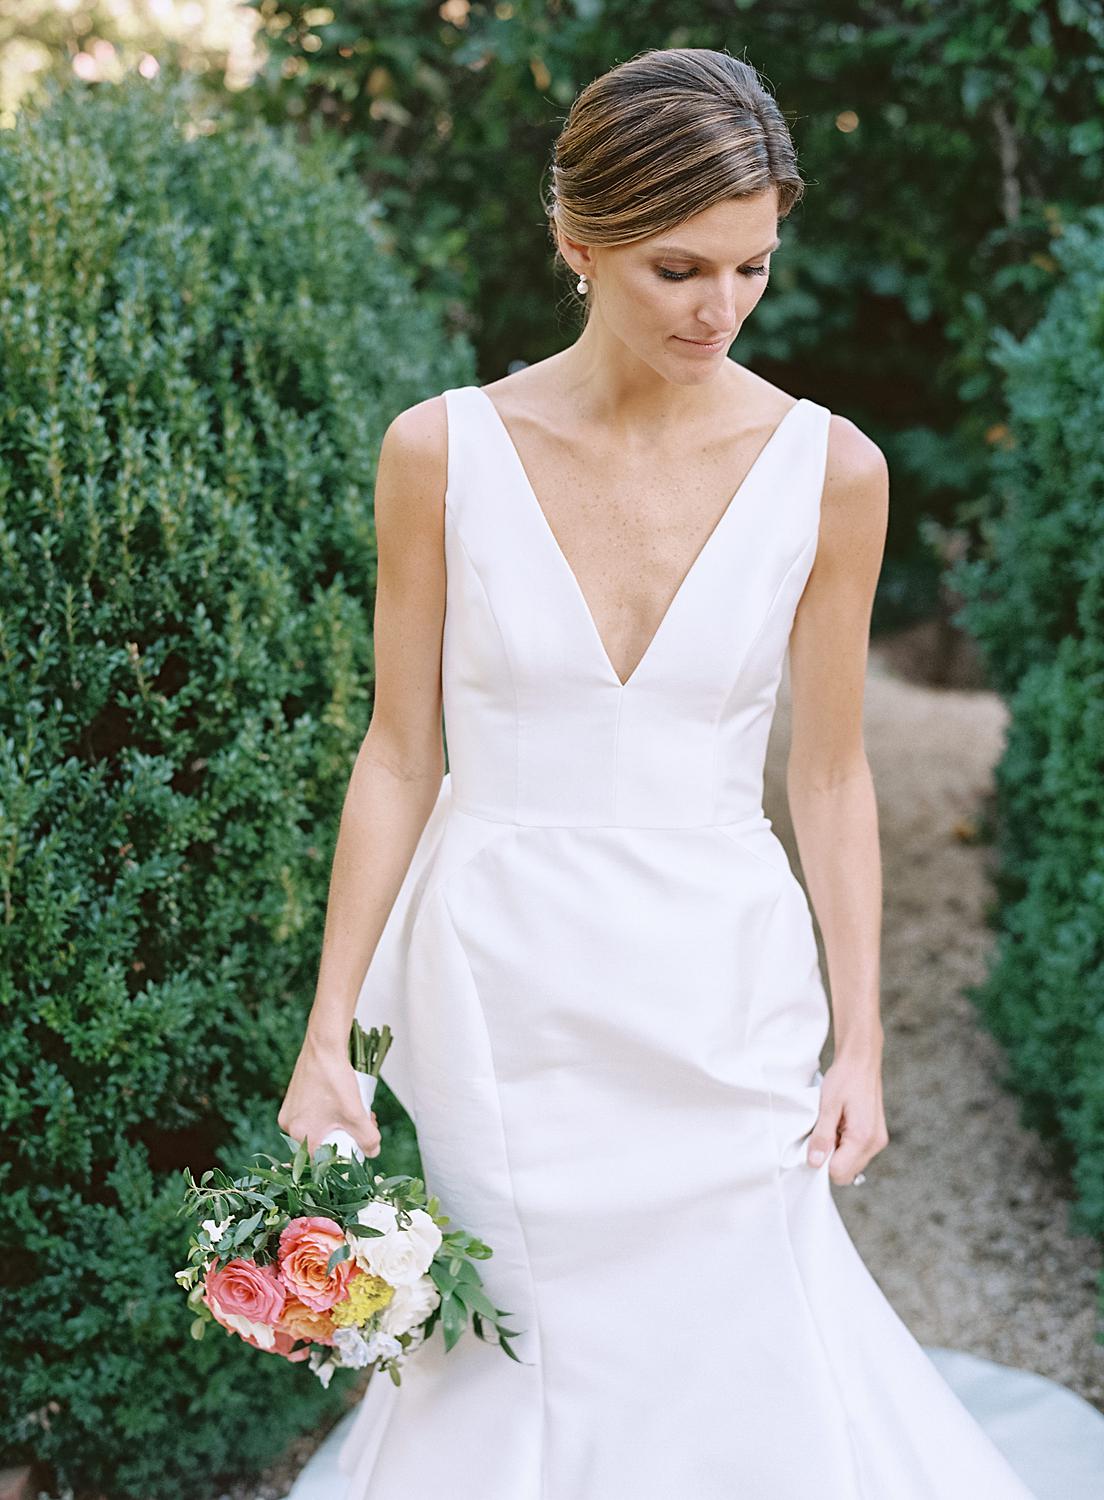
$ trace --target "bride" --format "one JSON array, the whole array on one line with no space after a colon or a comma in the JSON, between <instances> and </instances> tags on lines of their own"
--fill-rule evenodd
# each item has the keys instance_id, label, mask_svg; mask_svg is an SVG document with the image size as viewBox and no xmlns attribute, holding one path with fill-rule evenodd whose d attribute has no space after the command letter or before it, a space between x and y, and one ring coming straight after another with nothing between
<instances>
[{"instance_id":1,"label":"bride","mask_svg":"<svg viewBox=\"0 0 1104 1500\"><path fill-rule=\"evenodd\" d=\"M454 387L399 414L383 438L375 501L379 552L373 720L354 764L334 861L317 992L278 1124L313 1149L336 1126L372 1157L381 1149L376 1117L363 1111L346 1051L351 1018L396 1032L382 1075L414 1120L427 1184L457 1221L495 1248L483 1277L493 1302L512 1312L521 1364L472 1338L447 1353L431 1338L411 1358L400 1388L373 1379L340 1454L348 1500L447 1492L461 1500L808 1500L1031 1500L1029 1491L893 1310L852 1244L829 1188L857 1183L886 1146L879 997L880 870L876 802L861 726L870 612L885 543L889 481L883 454L851 421L750 373L727 355L767 289L781 223L805 190L783 115L753 68L724 52L652 49L614 68L581 91L556 142L547 210L552 238L586 308L583 330L571 347L491 385ZM787 653L794 711L787 784L808 899L761 805L765 749ZM832 1006L819 969L812 912L824 933ZM835 1056L819 1068L831 1019Z\"/></svg>"}]
</instances>

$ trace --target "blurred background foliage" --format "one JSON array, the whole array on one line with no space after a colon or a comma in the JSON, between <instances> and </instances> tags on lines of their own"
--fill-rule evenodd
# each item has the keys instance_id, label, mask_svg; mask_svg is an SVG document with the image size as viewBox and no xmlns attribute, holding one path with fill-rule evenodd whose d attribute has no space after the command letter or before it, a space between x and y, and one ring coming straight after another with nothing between
<instances>
[{"instance_id":1,"label":"blurred background foliage","mask_svg":"<svg viewBox=\"0 0 1104 1500\"><path fill-rule=\"evenodd\" d=\"M760 68L791 123L810 192L783 228L771 287L733 352L765 377L851 417L881 445L892 467L891 531L874 626L962 623L1013 718L997 788L994 971L974 999L1009 1051L1011 1084L1072 1173L1081 1228L1104 1234L1104 729L1104 532L1104 224L1095 212L1104 153L1104 7L1072 0L825 4L411 3L401 0L296 8L265 0L0 0L0 544L11 589L0 611L0 832L4 837L0 1169L6 1203L2 1461L41 1457L72 1482L140 1500L204 1495L221 1476L258 1466L338 1401L229 1340L192 1345L177 1287L179 1166L240 1165L254 1149L278 1149L274 1122L312 988L340 800L371 709L372 491L380 435L395 412L456 382L489 380L567 345L578 328L574 293L556 278L539 196L551 144L576 90L611 65L651 45L723 47ZM389 1170L416 1167L414 1139L385 1087L380 1107ZM88 1276L73 1279L74 1244L96 1246Z\"/></svg>"}]
</instances>

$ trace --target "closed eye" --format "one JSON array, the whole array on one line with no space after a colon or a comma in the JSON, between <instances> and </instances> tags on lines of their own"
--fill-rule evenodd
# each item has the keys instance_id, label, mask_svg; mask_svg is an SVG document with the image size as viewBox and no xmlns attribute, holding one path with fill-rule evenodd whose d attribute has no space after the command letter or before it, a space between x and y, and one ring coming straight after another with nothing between
<instances>
[{"instance_id":1,"label":"closed eye","mask_svg":"<svg viewBox=\"0 0 1104 1500\"><path fill-rule=\"evenodd\" d=\"M664 268L658 268L658 273L662 278L675 281L682 281L698 274L697 268L684 272L674 272ZM740 267L740 274L746 276L761 276L767 274L768 268L766 264L752 266Z\"/></svg>"}]
</instances>

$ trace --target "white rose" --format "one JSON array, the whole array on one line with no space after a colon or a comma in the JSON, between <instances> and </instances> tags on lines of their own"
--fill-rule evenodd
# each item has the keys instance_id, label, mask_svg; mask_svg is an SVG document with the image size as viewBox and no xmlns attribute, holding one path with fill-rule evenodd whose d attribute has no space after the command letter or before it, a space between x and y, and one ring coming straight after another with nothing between
<instances>
[{"instance_id":1,"label":"white rose","mask_svg":"<svg viewBox=\"0 0 1104 1500\"><path fill-rule=\"evenodd\" d=\"M430 1276L424 1275L415 1282L398 1286L391 1301L378 1313L378 1326L382 1331L395 1335L404 1334L424 1322L440 1302L440 1292Z\"/></svg>"},{"instance_id":2,"label":"white rose","mask_svg":"<svg viewBox=\"0 0 1104 1500\"><path fill-rule=\"evenodd\" d=\"M419 1275L427 1272L435 1254L443 1240L442 1232L429 1213L417 1208L411 1211L411 1223L407 1232L422 1243L422 1263L419 1270Z\"/></svg>"},{"instance_id":3,"label":"white rose","mask_svg":"<svg viewBox=\"0 0 1104 1500\"><path fill-rule=\"evenodd\" d=\"M382 1231L379 1235L368 1238L357 1237L355 1229L350 1231L354 1259L361 1270L380 1277L394 1288L414 1283L426 1272L443 1238L441 1231L429 1214L420 1209L411 1210L411 1224L406 1229L398 1227L396 1206L375 1201L358 1211L357 1222Z\"/></svg>"},{"instance_id":4,"label":"white rose","mask_svg":"<svg viewBox=\"0 0 1104 1500\"><path fill-rule=\"evenodd\" d=\"M356 1216L357 1222L372 1228L378 1229L386 1233L397 1228L398 1209L395 1205L383 1200L375 1200L361 1209Z\"/></svg>"}]
</instances>

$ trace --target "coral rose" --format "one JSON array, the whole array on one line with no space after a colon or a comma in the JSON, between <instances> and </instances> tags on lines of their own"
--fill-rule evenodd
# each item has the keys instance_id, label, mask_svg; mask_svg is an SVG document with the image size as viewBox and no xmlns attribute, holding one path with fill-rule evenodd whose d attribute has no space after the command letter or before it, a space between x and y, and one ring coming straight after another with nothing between
<instances>
[{"instance_id":1,"label":"coral rose","mask_svg":"<svg viewBox=\"0 0 1104 1500\"><path fill-rule=\"evenodd\" d=\"M293 1294L288 1292L287 1301L278 1324L278 1331L286 1333L294 1339L306 1340L329 1345L333 1343L335 1325L330 1313L314 1311Z\"/></svg>"},{"instance_id":2,"label":"coral rose","mask_svg":"<svg viewBox=\"0 0 1104 1500\"><path fill-rule=\"evenodd\" d=\"M293 1219L281 1232L278 1255L279 1274L284 1286L309 1308L319 1312L325 1312L345 1296L347 1284L357 1267L351 1256L339 1262L327 1273L327 1260L334 1250L346 1244L344 1233L339 1225L329 1217L312 1216Z\"/></svg>"},{"instance_id":3,"label":"coral rose","mask_svg":"<svg viewBox=\"0 0 1104 1500\"><path fill-rule=\"evenodd\" d=\"M262 1266L243 1258L234 1258L220 1270L209 1270L204 1282L203 1298L217 1321L255 1346L269 1351L274 1350L277 1342L274 1327L284 1309L287 1292L273 1265Z\"/></svg>"}]
</instances>

